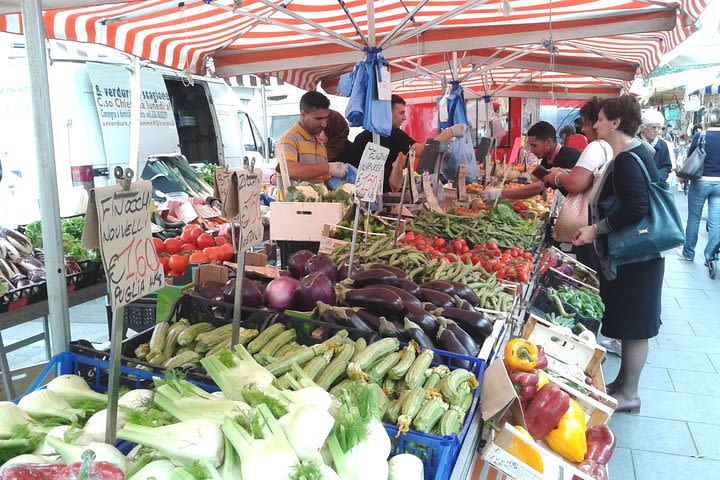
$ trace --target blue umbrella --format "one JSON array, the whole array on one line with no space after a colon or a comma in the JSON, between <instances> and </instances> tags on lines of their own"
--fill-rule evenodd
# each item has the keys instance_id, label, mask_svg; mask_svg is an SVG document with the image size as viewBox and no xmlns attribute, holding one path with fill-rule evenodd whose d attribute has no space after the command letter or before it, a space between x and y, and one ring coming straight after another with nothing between
<instances>
[{"instance_id":1,"label":"blue umbrella","mask_svg":"<svg viewBox=\"0 0 720 480\"><path fill-rule=\"evenodd\" d=\"M386 66L387 62L379 53L379 48L368 49L366 59L357 63L352 71L341 76L338 87L339 94L349 97L349 100L345 115L350 125L354 127L361 126L366 130L386 137L390 136L392 128L392 112L390 100L378 100L377 95L376 75L381 80L390 81L380 77L384 73L382 67Z\"/></svg>"},{"instance_id":2,"label":"blue umbrella","mask_svg":"<svg viewBox=\"0 0 720 480\"><path fill-rule=\"evenodd\" d=\"M447 117L447 121L440 122L440 128L444 129L456 124L470 124L467 114L463 91L463 89L459 81L450 81L451 89L446 99ZM441 108L440 103L442 99L441 97L438 101L439 108Z\"/></svg>"}]
</instances>

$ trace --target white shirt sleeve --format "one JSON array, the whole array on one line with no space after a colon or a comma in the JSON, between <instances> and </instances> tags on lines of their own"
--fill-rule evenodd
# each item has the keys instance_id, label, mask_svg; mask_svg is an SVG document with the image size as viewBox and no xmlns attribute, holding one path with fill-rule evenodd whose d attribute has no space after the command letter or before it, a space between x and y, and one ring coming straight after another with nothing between
<instances>
[{"instance_id":1,"label":"white shirt sleeve","mask_svg":"<svg viewBox=\"0 0 720 480\"><path fill-rule=\"evenodd\" d=\"M601 168L606 162L610 160L609 156L611 151L611 147L607 143L600 140L596 140L592 142L585 148L575 166L581 167L592 172L593 172Z\"/></svg>"}]
</instances>

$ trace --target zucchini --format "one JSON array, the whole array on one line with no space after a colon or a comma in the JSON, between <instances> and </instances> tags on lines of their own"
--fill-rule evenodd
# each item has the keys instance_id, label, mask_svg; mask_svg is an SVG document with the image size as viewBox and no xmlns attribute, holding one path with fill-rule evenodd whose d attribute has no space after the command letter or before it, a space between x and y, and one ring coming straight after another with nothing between
<instances>
[{"instance_id":1,"label":"zucchini","mask_svg":"<svg viewBox=\"0 0 720 480\"><path fill-rule=\"evenodd\" d=\"M303 370L310 379L314 381L318 376L329 364L329 359L322 355L315 357L308 362L303 368Z\"/></svg>"},{"instance_id":2,"label":"zucchini","mask_svg":"<svg viewBox=\"0 0 720 480\"><path fill-rule=\"evenodd\" d=\"M399 341L395 338L384 338L367 346L360 354L354 362L361 370L369 368L374 363L375 363L384 356L396 351L399 347Z\"/></svg>"},{"instance_id":3,"label":"zucchini","mask_svg":"<svg viewBox=\"0 0 720 480\"><path fill-rule=\"evenodd\" d=\"M284 345L294 340L298 337L295 328L287 330L281 332L275 336L264 345L261 349L259 353L264 353L271 356L275 356L277 351Z\"/></svg>"},{"instance_id":4,"label":"zucchini","mask_svg":"<svg viewBox=\"0 0 720 480\"><path fill-rule=\"evenodd\" d=\"M439 390L443 397L452 405L458 405L462 403L467 393L477 388L478 384L477 380L471 372L463 369L456 369L440 381L438 385Z\"/></svg>"},{"instance_id":5,"label":"zucchini","mask_svg":"<svg viewBox=\"0 0 720 480\"><path fill-rule=\"evenodd\" d=\"M447 403L445 403L442 399L435 396L432 396L425 401L416 416L415 416L412 424L415 430L425 433L430 433L438 422L449 408Z\"/></svg>"},{"instance_id":6,"label":"zucchini","mask_svg":"<svg viewBox=\"0 0 720 480\"><path fill-rule=\"evenodd\" d=\"M354 355L351 361L355 361L362 351L366 348L367 348L367 342L365 338L364 337L360 337L359 339L355 341L355 350Z\"/></svg>"},{"instance_id":7,"label":"zucchini","mask_svg":"<svg viewBox=\"0 0 720 480\"><path fill-rule=\"evenodd\" d=\"M408 388L413 389L419 387L425 383L427 372L432 362L434 355L432 350L428 349L424 349L416 358L407 373L405 378Z\"/></svg>"},{"instance_id":8,"label":"zucchini","mask_svg":"<svg viewBox=\"0 0 720 480\"><path fill-rule=\"evenodd\" d=\"M384 391L387 396L391 398L395 398L397 394L396 388L398 382L388 376L386 376L383 382L382 386Z\"/></svg>"},{"instance_id":9,"label":"zucchini","mask_svg":"<svg viewBox=\"0 0 720 480\"><path fill-rule=\"evenodd\" d=\"M416 342L412 342L402 349L400 361L387 372L389 378L397 381L404 377L412 365L416 357L417 346Z\"/></svg>"},{"instance_id":10,"label":"zucchini","mask_svg":"<svg viewBox=\"0 0 720 480\"><path fill-rule=\"evenodd\" d=\"M186 346L190 344L194 341L198 334L208 332L214 329L213 325L207 322L201 322L196 324L191 325L183 330L178 336L177 341L178 345L182 346Z\"/></svg>"},{"instance_id":11,"label":"zucchini","mask_svg":"<svg viewBox=\"0 0 720 480\"><path fill-rule=\"evenodd\" d=\"M143 343L138 346L134 351L135 357L141 360L145 359L150 352L151 350L149 344L145 343Z\"/></svg>"},{"instance_id":12,"label":"zucchini","mask_svg":"<svg viewBox=\"0 0 720 480\"><path fill-rule=\"evenodd\" d=\"M404 390L398 399L390 402L384 416L385 421L393 425L397 423L399 418L402 407L403 404L410 394L410 390Z\"/></svg>"},{"instance_id":13,"label":"zucchini","mask_svg":"<svg viewBox=\"0 0 720 480\"><path fill-rule=\"evenodd\" d=\"M162 349L160 351L167 359L173 356L175 351L178 347L177 342L177 338L184 329L189 327L189 321L186 319L181 319L169 327Z\"/></svg>"},{"instance_id":14,"label":"zucchini","mask_svg":"<svg viewBox=\"0 0 720 480\"><path fill-rule=\"evenodd\" d=\"M315 382L318 386L326 390L329 390L333 384L341 375L345 373L353 356L355 345L353 341L347 341L341 352L337 354L317 378Z\"/></svg>"},{"instance_id":15,"label":"zucchini","mask_svg":"<svg viewBox=\"0 0 720 480\"><path fill-rule=\"evenodd\" d=\"M287 355L281 359L277 359L265 367L265 368L277 378L289 372L294 362L298 364L298 366L303 366L313 358L315 357L315 352L312 347L303 346L296 351L294 351L292 355Z\"/></svg>"},{"instance_id":16,"label":"zucchini","mask_svg":"<svg viewBox=\"0 0 720 480\"><path fill-rule=\"evenodd\" d=\"M425 382L423 387L427 389L430 388L435 389L442 379L450 373L450 371L448 367L444 365L439 365L430 369L430 373Z\"/></svg>"},{"instance_id":17,"label":"zucchini","mask_svg":"<svg viewBox=\"0 0 720 480\"><path fill-rule=\"evenodd\" d=\"M198 334L195 340L197 341L196 351L199 353L204 353L208 351L213 347L227 338L231 337L232 333L232 324L228 324L203 333Z\"/></svg>"},{"instance_id":18,"label":"zucchini","mask_svg":"<svg viewBox=\"0 0 720 480\"><path fill-rule=\"evenodd\" d=\"M370 369L368 373L369 381L376 383L380 382L385 376L391 368L392 368L400 361L402 354L399 350L384 357L380 362Z\"/></svg>"},{"instance_id":19,"label":"zucchini","mask_svg":"<svg viewBox=\"0 0 720 480\"><path fill-rule=\"evenodd\" d=\"M293 341L290 342L285 344L280 347L275 354L276 358L281 358L296 348L300 346L297 342Z\"/></svg>"},{"instance_id":20,"label":"zucchini","mask_svg":"<svg viewBox=\"0 0 720 480\"><path fill-rule=\"evenodd\" d=\"M285 330L285 326L281 323L277 323L270 326L265 330L258 335L255 339L248 344L247 349L250 354L254 354L259 352L270 340Z\"/></svg>"},{"instance_id":21,"label":"zucchini","mask_svg":"<svg viewBox=\"0 0 720 480\"><path fill-rule=\"evenodd\" d=\"M439 436L449 436L455 434L459 434L462 428L460 421L461 415L457 407L451 407L444 413L439 422L438 429Z\"/></svg>"},{"instance_id":22,"label":"zucchini","mask_svg":"<svg viewBox=\"0 0 720 480\"><path fill-rule=\"evenodd\" d=\"M160 351L163 347L164 341L170 327L170 326L166 321L156 325L149 342L149 346L151 350L156 350Z\"/></svg>"},{"instance_id":23,"label":"zucchini","mask_svg":"<svg viewBox=\"0 0 720 480\"><path fill-rule=\"evenodd\" d=\"M232 350L231 349L231 338L228 337L227 339L221 342L215 346L204 355L207 357L215 355L219 353L224 349Z\"/></svg>"},{"instance_id":24,"label":"zucchini","mask_svg":"<svg viewBox=\"0 0 720 480\"><path fill-rule=\"evenodd\" d=\"M163 364L163 367L170 369L179 367L188 363L193 364L199 363L201 357L198 353L191 350L180 353L169 359Z\"/></svg>"}]
</instances>

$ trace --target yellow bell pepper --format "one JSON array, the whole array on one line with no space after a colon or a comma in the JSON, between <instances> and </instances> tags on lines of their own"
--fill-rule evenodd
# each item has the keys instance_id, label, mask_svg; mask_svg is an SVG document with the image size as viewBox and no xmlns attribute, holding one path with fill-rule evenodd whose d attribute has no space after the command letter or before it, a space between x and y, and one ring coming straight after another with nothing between
<instances>
[{"instance_id":1,"label":"yellow bell pepper","mask_svg":"<svg viewBox=\"0 0 720 480\"><path fill-rule=\"evenodd\" d=\"M537 371L538 376L538 380L537 389L538 390L543 386L549 383L549 380L547 375L544 371L540 370Z\"/></svg>"},{"instance_id":2,"label":"yellow bell pepper","mask_svg":"<svg viewBox=\"0 0 720 480\"><path fill-rule=\"evenodd\" d=\"M540 473L544 473L544 467L541 455L537 450L521 440L514 438L508 450L508 452L535 470ZM520 432L520 436L525 439L530 441L534 441L530 434L522 426L516 425L514 428Z\"/></svg>"},{"instance_id":3,"label":"yellow bell pepper","mask_svg":"<svg viewBox=\"0 0 720 480\"><path fill-rule=\"evenodd\" d=\"M538 349L536 345L522 338L516 338L511 340L506 344L505 351L505 362L507 366L514 370L529 372L533 370L538 361Z\"/></svg>"},{"instance_id":4,"label":"yellow bell pepper","mask_svg":"<svg viewBox=\"0 0 720 480\"><path fill-rule=\"evenodd\" d=\"M553 451L559 454L569 461L579 463L584 461L587 451L585 415L577 401L570 399L570 406L567 411L560 420L557 428L551 431L545 438L545 440Z\"/></svg>"}]
</instances>

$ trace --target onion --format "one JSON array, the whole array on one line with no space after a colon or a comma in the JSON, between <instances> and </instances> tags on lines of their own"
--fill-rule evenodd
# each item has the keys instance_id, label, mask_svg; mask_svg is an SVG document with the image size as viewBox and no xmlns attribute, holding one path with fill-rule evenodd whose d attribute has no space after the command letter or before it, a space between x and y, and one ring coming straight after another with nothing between
<instances>
[{"instance_id":1,"label":"onion","mask_svg":"<svg viewBox=\"0 0 720 480\"><path fill-rule=\"evenodd\" d=\"M336 298L332 282L323 273L315 272L303 277L295 288L295 297L296 307L302 311L309 311L314 309L318 301L335 306Z\"/></svg>"},{"instance_id":2,"label":"onion","mask_svg":"<svg viewBox=\"0 0 720 480\"><path fill-rule=\"evenodd\" d=\"M279 277L270 282L266 288L265 293L265 302L267 306L280 310L284 310L293 308L295 301L295 290L299 281L291 277Z\"/></svg>"},{"instance_id":3,"label":"onion","mask_svg":"<svg viewBox=\"0 0 720 480\"><path fill-rule=\"evenodd\" d=\"M323 273L330 281L334 283L337 277L337 270L331 259L327 256L318 254L313 256L307 263L305 266L305 274L308 275L311 273L318 272Z\"/></svg>"},{"instance_id":4,"label":"onion","mask_svg":"<svg viewBox=\"0 0 720 480\"><path fill-rule=\"evenodd\" d=\"M302 278L305 274L305 268L307 263L315 254L308 250L300 250L291 256L288 261L288 269L292 277L298 279Z\"/></svg>"},{"instance_id":5,"label":"onion","mask_svg":"<svg viewBox=\"0 0 720 480\"><path fill-rule=\"evenodd\" d=\"M348 277L349 267L349 260L347 260L338 267L336 281L340 281L344 280ZM358 261L354 261L353 270L354 273L362 270L361 266Z\"/></svg>"}]
</instances>

